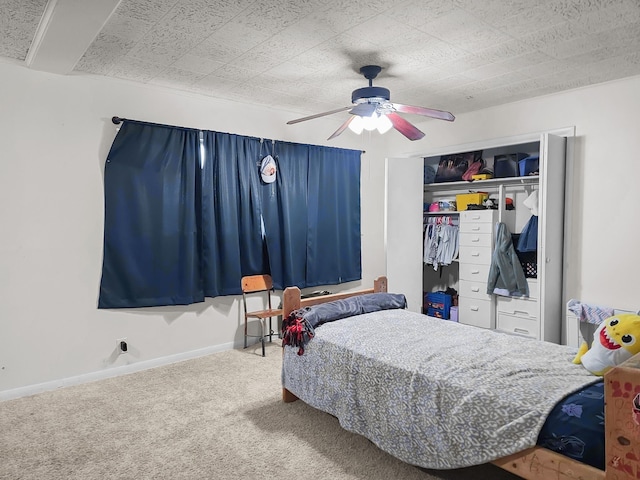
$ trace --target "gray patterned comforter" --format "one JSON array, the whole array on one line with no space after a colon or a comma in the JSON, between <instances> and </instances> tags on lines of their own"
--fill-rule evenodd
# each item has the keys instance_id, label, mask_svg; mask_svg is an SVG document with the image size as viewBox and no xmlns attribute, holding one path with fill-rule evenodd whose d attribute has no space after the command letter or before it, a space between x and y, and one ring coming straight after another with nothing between
<instances>
[{"instance_id":1,"label":"gray patterned comforter","mask_svg":"<svg viewBox=\"0 0 640 480\"><path fill-rule=\"evenodd\" d=\"M343 428L367 437L382 449L408 463L427 468L448 469L481 464L535 446L538 434L549 412L567 394L598 380L581 366L571 363L576 349L431 318L404 310L388 310L351 317L322 325L307 346L304 355L298 355L294 347L285 347L282 372L283 386L307 404L336 416Z\"/></svg>"}]
</instances>

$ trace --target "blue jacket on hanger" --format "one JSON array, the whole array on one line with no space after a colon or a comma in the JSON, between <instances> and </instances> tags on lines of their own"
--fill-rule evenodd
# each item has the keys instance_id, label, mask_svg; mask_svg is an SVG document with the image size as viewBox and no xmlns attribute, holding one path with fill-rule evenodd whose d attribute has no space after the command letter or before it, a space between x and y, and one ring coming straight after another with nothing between
<instances>
[{"instance_id":1,"label":"blue jacket on hanger","mask_svg":"<svg viewBox=\"0 0 640 480\"><path fill-rule=\"evenodd\" d=\"M528 284L521 265L512 242L511 235L507 227L503 222L497 223L496 239L496 243L491 262L487 284L487 294L499 294L507 296L529 296Z\"/></svg>"}]
</instances>

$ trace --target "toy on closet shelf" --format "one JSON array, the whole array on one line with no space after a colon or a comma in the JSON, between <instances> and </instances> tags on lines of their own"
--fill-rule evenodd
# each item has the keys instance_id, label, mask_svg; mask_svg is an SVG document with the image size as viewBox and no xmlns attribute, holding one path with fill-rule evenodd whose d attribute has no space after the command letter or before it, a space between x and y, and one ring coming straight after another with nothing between
<instances>
[{"instance_id":1,"label":"toy on closet shelf","mask_svg":"<svg viewBox=\"0 0 640 480\"><path fill-rule=\"evenodd\" d=\"M576 364L582 364L587 370L596 375L602 376L610 369L620 364L640 352L640 315L631 313L623 313L606 318L595 331L592 344L590 349L586 342L582 343L576 356L572 362Z\"/></svg>"}]
</instances>

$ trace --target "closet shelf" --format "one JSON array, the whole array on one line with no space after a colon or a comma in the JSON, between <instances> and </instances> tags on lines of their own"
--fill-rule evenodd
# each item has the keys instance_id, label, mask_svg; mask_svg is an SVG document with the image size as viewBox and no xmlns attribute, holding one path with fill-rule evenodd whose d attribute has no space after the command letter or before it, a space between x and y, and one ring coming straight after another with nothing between
<instances>
[{"instance_id":1,"label":"closet shelf","mask_svg":"<svg viewBox=\"0 0 640 480\"><path fill-rule=\"evenodd\" d=\"M529 175L531 176L517 177L496 178L484 180L477 180L472 182L464 181L424 184L424 191L429 192L445 190L466 192L470 190L479 191L490 189L497 189L500 185L509 186L513 186L535 184L539 183L540 179L538 175Z\"/></svg>"}]
</instances>

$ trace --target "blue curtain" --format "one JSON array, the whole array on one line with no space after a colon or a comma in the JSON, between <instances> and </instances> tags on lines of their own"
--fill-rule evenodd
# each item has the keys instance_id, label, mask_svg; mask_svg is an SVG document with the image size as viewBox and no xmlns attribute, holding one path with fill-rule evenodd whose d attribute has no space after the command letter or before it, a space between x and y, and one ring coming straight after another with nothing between
<instances>
[{"instance_id":1,"label":"blue curtain","mask_svg":"<svg viewBox=\"0 0 640 480\"><path fill-rule=\"evenodd\" d=\"M276 288L281 289L294 284L300 288L341 283L361 279L360 176L360 151L278 142L276 149L278 165L277 183L262 187L261 196L265 223L268 254L271 264L271 274Z\"/></svg>"},{"instance_id":2,"label":"blue curtain","mask_svg":"<svg viewBox=\"0 0 640 480\"><path fill-rule=\"evenodd\" d=\"M269 268L261 230L259 189L260 177L258 167L260 139L216 132L203 132L204 139L203 186L202 194L203 204L203 274L205 286L205 295L211 297L241 293L241 276L259 273L267 273Z\"/></svg>"},{"instance_id":3,"label":"blue curtain","mask_svg":"<svg viewBox=\"0 0 640 480\"><path fill-rule=\"evenodd\" d=\"M200 206L197 193L200 180L198 131L127 121L122 124L107 157L104 174L105 215L103 265L98 308L139 307L160 305L187 304L204 301L204 294L200 273L199 234L198 222Z\"/></svg>"},{"instance_id":4,"label":"blue curtain","mask_svg":"<svg viewBox=\"0 0 640 480\"><path fill-rule=\"evenodd\" d=\"M307 194L308 192L307 183L309 171L308 164L308 149L306 145L277 142L276 150L277 173L275 183L261 185L261 199L270 269L275 288L280 289L294 285L302 288L307 286L306 275L306 261L308 226Z\"/></svg>"},{"instance_id":5,"label":"blue curtain","mask_svg":"<svg viewBox=\"0 0 640 480\"><path fill-rule=\"evenodd\" d=\"M257 138L144 123L125 120L115 139L105 165L105 223L103 269L98 308L114 308L188 304L202 301L206 298L241 293L240 280L243 275L270 273L278 290L294 284L300 288L341 283L361 279L360 220L360 151L261 140ZM263 183L259 173L259 162L267 154L273 154L278 165L275 183Z\"/></svg>"},{"instance_id":6,"label":"blue curtain","mask_svg":"<svg viewBox=\"0 0 640 480\"><path fill-rule=\"evenodd\" d=\"M329 147L309 146L308 205L308 221L306 286L337 284L361 279L360 174L360 152Z\"/></svg>"}]
</instances>

